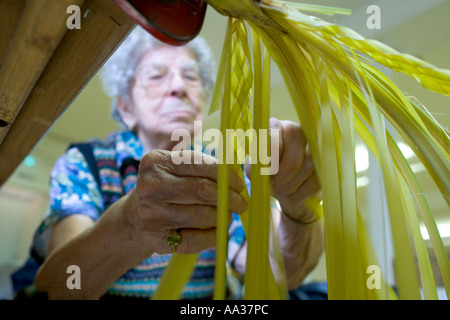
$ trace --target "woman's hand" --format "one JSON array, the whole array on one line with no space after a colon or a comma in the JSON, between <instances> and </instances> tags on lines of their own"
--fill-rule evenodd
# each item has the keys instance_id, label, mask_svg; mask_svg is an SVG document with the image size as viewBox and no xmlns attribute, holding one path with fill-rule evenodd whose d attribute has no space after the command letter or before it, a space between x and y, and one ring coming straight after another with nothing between
<instances>
[{"instance_id":1,"label":"woman's hand","mask_svg":"<svg viewBox=\"0 0 450 320\"><path fill-rule=\"evenodd\" d=\"M289 217L294 220L306 224L317 218L314 215L306 210L302 210L302 202L309 197L317 193L320 189L320 185L316 176L312 160L307 150L307 142L300 125L291 121L281 121L271 117L270 122L270 128L276 128L280 130L280 150L279 171L272 178L272 185L274 197L279 201L282 211Z\"/></svg>"},{"instance_id":2,"label":"woman's hand","mask_svg":"<svg viewBox=\"0 0 450 320\"><path fill-rule=\"evenodd\" d=\"M278 137L279 151L279 168L277 173L271 176L273 196L279 201L282 211L292 220L307 224L317 218L314 215L303 207L303 201L316 193L320 190L320 186L316 176L313 163L311 158L307 151L307 142L300 125L294 122L285 120L281 121L275 118L270 118L269 129L279 129ZM246 170L247 176L250 176L250 166L246 166Z\"/></svg>"},{"instance_id":3,"label":"woman's hand","mask_svg":"<svg viewBox=\"0 0 450 320\"><path fill-rule=\"evenodd\" d=\"M143 157L140 164L137 185L128 198L125 211L126 225L130 229L130 234L143 250L160 254L171 253L173 248L166 242L169 235L178 230L181 236L181 242L177 247L177 252L184 254L198 253L202 250L215 246L217 211L217 160L203 153L192 151L183 151L191 153L191 164L174 164L171 158L171 152L162 150L156 150L148 153ZM246 201L240 194L244 187L238 175L231 171L230 175L229 206L231 222L231 211L239 214L243 213L247 207Z\"/></svg>"}]
</instances>

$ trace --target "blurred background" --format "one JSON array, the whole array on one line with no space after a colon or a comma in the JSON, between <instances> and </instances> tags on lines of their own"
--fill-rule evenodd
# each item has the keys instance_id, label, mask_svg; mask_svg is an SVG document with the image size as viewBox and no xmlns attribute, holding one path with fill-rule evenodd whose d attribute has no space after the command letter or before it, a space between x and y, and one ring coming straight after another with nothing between
<instances>
[{"instance_id":1,"label":"blurred background","mask_svg":"<svg viewBox=\"0 0 450 320\"><path fill-rule=\"evenodd\" d=\"M9 274L23 264L28 254L32 236L48 207L48 184L50 171L56 159L64 153L70 143L94 137L105 138L109 133L119 128L109 115L110 99L104 94L97 73L87 85L81 93L28 156L9 179L0 189L0 299L7 299L11 297ZM352 9L352 16L319 16L325 20L352 28L365 37L379 40L401 52L411 54L444 69L450 69L450 24L448 20L450 15L450 1L446 0L307 0L298 2L333 6ZM386 205L382 195L384 191L379 169L369 151L362 145L358 145L356 154L358 181L358 200L360 207L368 212L369 226L376 252L386 278L393 284L394 278L392 269L393 257L388 217L386 215ZM447 249L447 255L450 255L450 214L448 205L423 167L409 148L399 140L399 146L413 166L414 171L421 182ZM390 71L378 66L383 71L404 91L420 100L441 125L448 129L450 117L450 98L436 94L421 87L418 83L404 75ZM271 115L280 119L298 120L281 76L275 65L272 72ZM201 34L210 44L218 62L221 54L227 19L209 7ZM369 30L366 23L371 14L366 11L370 5L377 5L381 10L381 29ZM307 282L326 281L325 258L324 256L317 267L308 278ZM218 114L207 118L207 127L218 125ZM442 280L437 277L436 282L440 287L440 298L447 298L442 288ZM430 250L433 269L437 267L434 256ZM427 239L425 230L423 236Z\"/></svg>"}]
</instances>

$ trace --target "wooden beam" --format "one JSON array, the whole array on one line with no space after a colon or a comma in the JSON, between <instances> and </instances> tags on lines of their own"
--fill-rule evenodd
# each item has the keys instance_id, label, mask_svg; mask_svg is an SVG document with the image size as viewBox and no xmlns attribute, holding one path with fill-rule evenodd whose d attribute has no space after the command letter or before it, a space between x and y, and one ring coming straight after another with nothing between
<instances>
[{"instance_id":1,"label":"wooden beam","mask_svg":"<svg viewBox=\"0 0 450 320\"><path fill-rule=\"evenodd\" d=\"M86 0L82 10L83 19L81 23L81 29L67 31L40 78L33 88L25 103L0 146L0 186L4 183L26 156L45 134L60 115L70 104L99 69L135 24L129 17L110 0ZM80 123L80 131L84 125Z\"/></svg>"},{"instance_id":2,"label":"wooden beam","mask_svg":"<svg viewBox=\"0 0 450 320\"><path fill-rule=\"evenodd\" d=\"M0 41L0 72L3 67L3 63L8 51L11 42L22 17L27 1L25 0L2 0L0 3L0 28L1 32Z\"/></svg>"},{"instance_id":3,"label":"wooden beam","mask_svg":"<svg viewBox=\"0 0 450 320\"><path fill-rule=\"evenodd\" d=\"M0 75L0 143L2 142L11 124L15 119L31 90L41 74L66 31L67 9L69 5L74 4L79 6L83 4L84 0L30 0L27 5L20 23L15 33L13 41L9 48L8 54L4 62Z\"/></svg>"}]
</instances>

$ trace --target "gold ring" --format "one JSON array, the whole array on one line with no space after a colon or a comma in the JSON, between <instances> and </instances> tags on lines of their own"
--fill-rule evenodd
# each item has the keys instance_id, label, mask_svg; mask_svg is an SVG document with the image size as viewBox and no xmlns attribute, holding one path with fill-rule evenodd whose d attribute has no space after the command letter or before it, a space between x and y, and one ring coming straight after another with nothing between
<instances>
[{"instance_id":1,"label":"gold ring","mask_svg":"<svg viewBox=\"0 0 450 320\"><path fill-rule=\"evenodd\" d=\"M179 232L179 229L169 235L167 239L168 243L172 248L173 249L173 253L177 252L176 251L177 246L181 243L181 236Z\"/></svg>"}]
</instances>

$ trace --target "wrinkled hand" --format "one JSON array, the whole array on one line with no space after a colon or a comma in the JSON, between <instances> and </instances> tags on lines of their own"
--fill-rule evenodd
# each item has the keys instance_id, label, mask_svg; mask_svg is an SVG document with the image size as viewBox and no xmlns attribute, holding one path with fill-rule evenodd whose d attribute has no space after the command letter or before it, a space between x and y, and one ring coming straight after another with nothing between
<instances>
[{"instance_id":1,"label":"wrinkled hand","mask_svg":"<svg viewBox=\"0 0 450 320\"><path fill-rule=\"evenodd\" d=\"M137 185L130 195L128 205L131 209L127 212L127 221L133 236L142 248L159 254L172 253L172 248L167 242L168 236L179 228L182 241L177 248L177 252L184 254L196 253L215 246L217 211L217 160L207 155L193 151L183 151L191 153L192 164L174 164L171 159L171 152L162 150L156 150L148 153L143 157L140 164ZM231 220L231 211L240 214L246 210L248 204L240 194L244 187L239 177L235 172L230 171L229 207ZM194 164L194 157L201 157L202 164ZM206 162L204 157L211 158Z\"/></svg>"},{"instance_id":2,"label":"wrinkled hand","mask_svg":"<svg viewBox=\"0 0 450 320\"><path fill-rule=\"evenodd\" d=\"M283 211L290 217L300 222L307 223L315 219L310 213L300 209L303 201L316 193L321 189L315 172L313 163L311 158L307 151L307 142L300 125L291 121L281 121L275 118L270 118L270 128L275 128L280 130L279 171L272 178L273 195L278 200Z\"/></svg>"},{"instance_id":3,"label":"wrinkled hand","mask_svg":"<svg viewBox=\"0 0 450 320\"><path fill-rule=\"evenodd\" d=\"M271 177L273 196L279 201L282 211L291 218L302 223L307 223L312 221L316 218L309 212L302 209L302 202L319 191L320 187L318 180L316 176L312 160L307 151L307 142L300 125L294 122L286 120L281 121L275 118L270 118L269 128L274 129L279 129L279 169L277 173ZM249 165L246 169L247 176L250 174Z\"/></svg>"}]
</instances>

